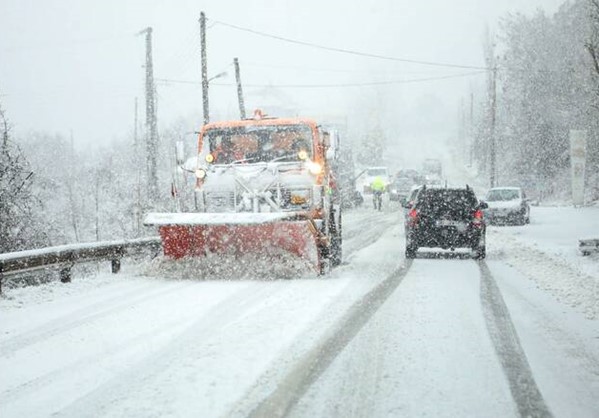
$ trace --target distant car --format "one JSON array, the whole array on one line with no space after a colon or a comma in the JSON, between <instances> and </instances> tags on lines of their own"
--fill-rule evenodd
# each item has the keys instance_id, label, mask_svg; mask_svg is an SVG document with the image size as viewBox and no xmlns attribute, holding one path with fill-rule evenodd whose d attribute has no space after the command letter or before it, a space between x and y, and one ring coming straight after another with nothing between
<instances>
[{"instance_id":1,"label":"distant car","mask_svg":"<svg viewBox=\"0 0 599 418\"><path fill-rule=\"evenodd\" d=\"M499 224L497 223L522 225L530 223L530 207L525 192L519 187L497 187L489 190L484 200L488 203L488 209L484 210L488 223Z\"/></svg>"},{"instance_id":2,"label":"distant car","mask_svg":"<svg viewBox=\"0 0 599 418\"><path fill-rule=\"evenodd\" d=\"M417 170L413 169L401 169L395 174L395 178L409 178L413 180L415 184L419 183L422 177L422 176Z\"/></svg>"},{"instance_id":3,"label":"distant car","mask_svg":"<svg viewBox=\"0 0 599 418\"><path fill-rule=\"evenodd\" d=\"M424 183L427 185L442 185L443 181L441 177L439 175L435 174L427 174L424 178Z\"/></svg>"},{"instance_id":4,"label":"distant car","mask_svg":"<svg viewBox=\"0 0 599 418\"><path fill-rule=\"evenodd\" d=\"M424 175L435 175L439 177L439 179L442 175L442 164L440 160L436 159L428 158L430 159L425 159L423 163L422 171Z\"/></svg>"},{"instance_id":5,"label":"distant car","mask_svg":"<svg viewBox=\"0 0 599 418\"><path fill-rule=\"evenodd\" d=\"M461 188L431 187L423 186L418 193L415 201L409 206L409 210L405 220L406 240L406 247L405 252L406 258L415 258L417 250L422 247L449 249L453 250L457 248L471 248L474 259L483 259L486 255L486 225L482 209L488 208L485 202L479 202L473 190L469 187Z\"/></svg>"},{"instance_id":6,"label":"distant car","mask_svg":"<svg viewBox=\"0 0 599 418\"><path fill-rule=\"evenodd\" d=\"M408 196L415 182L410 178L401 177L395 179L389 186L389 200L403 202Z\"/></svg>"}]
</instances>

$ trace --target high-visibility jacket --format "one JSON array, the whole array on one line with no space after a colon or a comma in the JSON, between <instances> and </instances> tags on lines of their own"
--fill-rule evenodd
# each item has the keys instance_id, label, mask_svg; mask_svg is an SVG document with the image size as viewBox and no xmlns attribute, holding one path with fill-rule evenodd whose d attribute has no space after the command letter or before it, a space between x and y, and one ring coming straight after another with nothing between
<instances>
[{"instance_id":1,"label":"high-visibility jacket","mask_svg":"<svg viewBox=\"0 0 599 418\"><path fill-rule=\"evenodd\" d=\"M377 177L372 181L371 185L371 189L374 191L384 192L386 187L385 183L381 177Z\"/></svg>"}]
</instances>

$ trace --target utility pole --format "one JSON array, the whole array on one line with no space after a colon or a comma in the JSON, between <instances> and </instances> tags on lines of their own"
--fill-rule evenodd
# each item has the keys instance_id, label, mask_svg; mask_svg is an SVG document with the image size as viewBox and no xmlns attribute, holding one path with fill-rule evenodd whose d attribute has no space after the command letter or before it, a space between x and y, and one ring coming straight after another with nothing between
<instances>
[{"instance_id":1,"label":"utility pole","mask_svg":"<svg viewBox=\"0 0 599 418\"><path fill-rule=\"evenodd\" d=\"M138 99L139 98L135 97L134 102L134 124L133 139L134 151L137 152L138 144Z\"/></svg>"},{"instance_id":2,"label":"utility pole","mask_svg":"<svg viewBox=\"0 0 599 418\"><path fill-rule=\"evenodd\" d=\"M135 184L135 199L133 219L133 228L135 237L139 237L141 212L141 178L140 167L136 164L132 164L135 168L136 179ZM133 150L133 155L134 161L137 161L140 154L140 147L138 135L138 98L135 97L134 113Z\"/></svg>"},{"instance_id":3,"label":"utility pole","mask_svg":"<svg viewBox=\"0 0 599 418\"><path fill-rule=\"evenodd\" d=\"M470 115L469 124L469 164L471 168L473 164L474 142L474 135L475 131L474 126L474 94L471 89L470 98L470 108L469 117Z\"/></svg>"},{"instance_id":4,"label":"utility pole","mask_svg":"<svg viewBox=\"0 0 599 418\"><path fill-rule=\"evenodd\" d=\"M2 131L2 150L8 150L8 135L9 131L8 127L8 123L5 115L0 105L0 116L2 119L3 128Z\"/></svg>"},{"instance_id":5,"label":"utility pole","mask_svg":"<svg viewBox=\"0 0 599 418\"><path fill-rule=\"evenodd\" d=\"M235 73L237 86L238 100L239 104L240 116L242 120L246 118L246 114L245 109L244 100L241 81L240 75L240 71L238 58L234 58Z\"/></svg>"},{"instance_id":6,"label":"utility pole","mask_svg":"<svg viewBox=\"0 0 599 418\"><path fill-rule=\"evenodd\" d=\"M148 27L139 33L145 33L146 39L146 81L145 85L146 103L146 154L148 189L148 198L150 202L155 202L158 197L157 154L158 143L155 89L153 75L152 44L152 28Z\"/></svg>"},{"instance_id":7,"label":"utility pole","mask_svg":"<svg viewBox=\"0 0 599 418\"><path fill-rule=\"evenodd\" d=\"M490 105L491 109L490 132L490 187L495 187L496 183L496 129L497 95L497 68L495 65L492 70L491 85L491 100Z\"/></svg>"},{"instance_id":8,"label":"utility pole","mask_svg":"<svg viewBox=\"0 0 599 418\"><path fill-rule=\"evenodd\" d=\"M466 150L466 119L465 102L463 96L460 100L458 115L458 139L457 150L461 156Z\"/></svg>"},{"instance_id":9,"label":"utility pole","mask_svg":"<svg viewBox=\"0 0 599 418\"><path fill-rule=\"evenodd\" d=\"M208 124L210 119L209 114L208 81L207 59L206 48L206 17L204 12L201 12L200 16L201 54L201 67L202 89L203 111L203 118L204 124Z\"/></svg>"}]
</instances>

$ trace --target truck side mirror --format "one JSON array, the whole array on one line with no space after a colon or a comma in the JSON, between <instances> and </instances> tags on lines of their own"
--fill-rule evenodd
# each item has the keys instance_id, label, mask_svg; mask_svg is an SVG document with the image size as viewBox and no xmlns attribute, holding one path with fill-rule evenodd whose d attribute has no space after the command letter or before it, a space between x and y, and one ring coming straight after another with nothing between
<instances>
[{"instance_id":1,"label":"truck side mirror","mask_svg":"<svg viewBox=\"0 0 599 418\"><path fill-rule=\"evenodd\" d=\"M328 161L331 161L335 159L335 151L334 149L329 147L330 148L327 148L325 156Z\"/></svg>"}]
</instances>

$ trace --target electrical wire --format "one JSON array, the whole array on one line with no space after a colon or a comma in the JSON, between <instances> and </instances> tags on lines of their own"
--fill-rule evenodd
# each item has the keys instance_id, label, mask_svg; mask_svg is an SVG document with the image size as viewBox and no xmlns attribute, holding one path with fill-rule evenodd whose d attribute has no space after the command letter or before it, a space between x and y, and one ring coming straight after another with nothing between
<instances>
[{"instance_id":1,"label":"electrical wire","mask_svg":"<svg viewBox=\"0 0 599 418\"><path fill-rule=\"evenodd\" d=\"M301 72L305 72L309 71L311 72L334 73L357 74L367 75L378 74L389 74L389 70L379 70L375 71L369 70L344 69L336 68L326 68L306 67L294 65L261 63L257 62L249 62L243 61L243 67L265 68L276 69L289 69ZM393 71L394 73L407 74L415 74L422 75L426 72L433 74L441 70L435 70L431 69L430 71L425 71L421 70L417 71Z\"/></svg>"},{"instance_id":2,"label":"electrical wire","mask_svg":"<svg viewBox=\"0 0 599 418\"><path fill-rule=\"evenodd\" d=\"M444 76L412 79L384 81L376 82L354 83L326 84L244 84L243 87L264 87L287 88L337 88L378 86L404 84L435 81L486 74L488 72L481 70L478 71ZM168 85L169 83L178 84L184 84L201 85L201 82L197 81L159 78L155 78L155 81ZM237 84L231 83L210 83L211 86L234 86Z\"/></svg>"},{"instance_id":3,"label":"electrical wire","mask_svg":"<svg viewBox=\"0 0 599 418\"><path fill-rule=\"evenodd\" d=\"M325 46L309 42L292 39L259 31L252 29L216 20L210 19L215 24L256 35L294 44L335 52L349 54L359 56L413 64L451 68L471 69L488 71L492 70L487 67L476 66L448 63L428 61L415 60L369 53L340 48Z\"/></svg>"}]
</instances>

